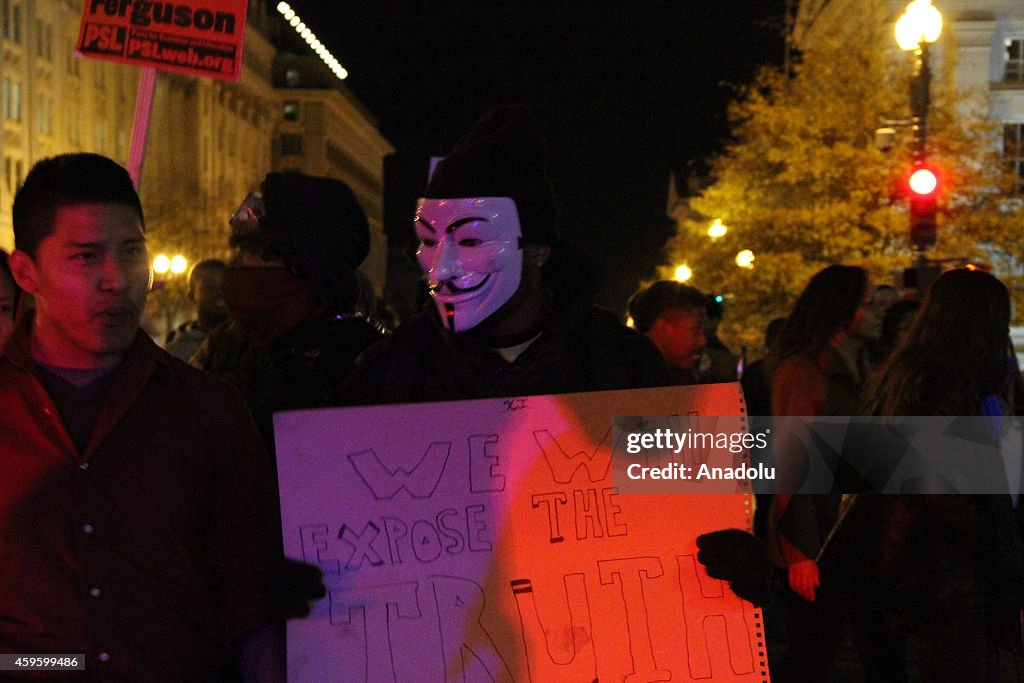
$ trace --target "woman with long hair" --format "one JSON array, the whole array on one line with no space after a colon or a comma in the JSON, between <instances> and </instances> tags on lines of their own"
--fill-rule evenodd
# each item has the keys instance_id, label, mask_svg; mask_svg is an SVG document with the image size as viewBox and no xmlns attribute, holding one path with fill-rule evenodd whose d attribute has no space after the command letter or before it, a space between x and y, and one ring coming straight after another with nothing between
<instances>
[{"instance_id":1,"label":"woman with long hair","mask_svg":"<svg viewBox=\"0 0 1024 683\"><path fill-rule=\"evenodd\" d=\"M1024 603L1024 549L1009 494L986 495L859 495L852 502L822 559L824 566L835 566L846 575L845 585L861 611L873 613L875 622L891 633L890 643L914 635L918 644L917 667L921 681L999 681L1000 647L1015 630L1017 648L1020 644L1020 610ZM1004 412L1016 369L1009 356L1010 298L1006 287L995 277L982 271L963 268L947 271L934 282L912 327L884 366L868 395L865 413L876 416L999 416ZM905 664L902 658L890 658L887 671L876 672L887 680L903 680ZM999 440L989 429L989 421L978 419L975 430L983 441Z\"/></svg>"},{"instance_id":2,"label":"woman with long hair","mask_svg":"<svg viewBox=\"0 0 1024 683\"><path fill-rule=\"evenodd\" d=\"M869 279L864 268L832 264L814 275L799 297L767 362L771 385L772 412L775 418L777 464L780 486L798 488L795 482L803 476L801 452L785 434L790 433L785 416L854 415L862 398L861 385L837 351L844 338L857 323L870 297ZM816 558L830 529L838 519L840 495L793 495L782 492L773 498L769 515L769 545L774 562L784 569L791 591L788 601L792 627L787 654L776 675L780 681L827 680L842 636L845 617L836 584L828 577L822 578Z\"/></svg>"},{"instance_id":3,"label":"woman with long hair","mask_svg":"<svg viewBox=\"0 0 1024 683\"><path fill-rule=\"evenodd\" d=\"M1010 309L1008 289L997 278L983 271L963 268L946 271L933 284L918 316L901 345L891 354L867 400L867 413L874 415L982 415L983 404L995 408L993 401L1006 389L1010 377L1008 348Z\"/></svg>"},{"instance_id":4,"label":"woman with long hair","mask_svg":"<svg viewBox=\"0 0 1024 683\"><path fill-rule=\"evenodd\" d=\"M860 386L851 384L837 363L836 350L843 338L857 322L870 295L868 276L864 269L856 266L831 265L814 275L799 297L780 334L779 340L768 360L768 369L772 379L772 410L774 415L806 416L821 415L849 415L860 403Z\"/></svg>"}]
</instances>

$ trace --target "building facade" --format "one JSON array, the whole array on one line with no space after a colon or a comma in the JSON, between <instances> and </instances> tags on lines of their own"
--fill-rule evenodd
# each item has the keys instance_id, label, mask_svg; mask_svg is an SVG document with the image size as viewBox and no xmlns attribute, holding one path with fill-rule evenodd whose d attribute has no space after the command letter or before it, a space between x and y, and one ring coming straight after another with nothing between
<instances>
[{"instance_id":1,"label":"building facade","mask_svg":"<svg viewBox=\"0 0 1024 683\"><path fill-rule=\"evenodd\" d=\"M371 221L372 251L363 268L379 294L384 287L386 248L382 225L383 158L394 150L380 132L376 121L265 0L249 0L242 76L238 84L159 71L140 188L152 252L182 253L191 261L225 254L228 216L269 170L296 170L339 178L351 186ZM2 58L0 65L3 135L0 141L3 175L0 179L0 248L12 249L11 208L13 196L32 164L50 155L79 151L99 152L125 164L128 158L139 72L138 67L76 57L75 48L83 7L82 0L0 0Z\"/></svg>"}]
</instances>

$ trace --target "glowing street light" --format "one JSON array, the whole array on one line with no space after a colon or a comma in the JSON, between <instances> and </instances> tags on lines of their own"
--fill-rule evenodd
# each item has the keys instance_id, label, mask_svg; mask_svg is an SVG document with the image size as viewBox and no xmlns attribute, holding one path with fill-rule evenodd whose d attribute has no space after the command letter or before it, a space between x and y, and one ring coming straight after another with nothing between
<instances>
[{"instance_id":1,"label":"glowing street light","mask_svg":"<svg viewBox=\"0 0 1024 683\"><path fill-rule=\"evenodd\" d=\"M923 43L934 43L941 33L942 25L942 16L938 9L931 4L931 0L914 0L907 5L904 13L897 21L895 27L895 34L897 42L903 51L916 51Z\"/></svg>"},{"instance_id":2,"label":"glowing street light","mask_svg":"<svg viewBox=\"0 0 1024 683\"><path fill-rule=\"evenodd\" d=\"M691 268L684 264L679 266L675 269L674 276L675 281L680 282L685 282L691 279L693 274Z\"/></svg>"},{"instance_id":3,"label":"glowing street light","mask_svg":"<svg viewBox=\"0 0 1024 683\"><path fill-rule=\"evenodd\" d=\"M170 261L170 271L175 275L184 273L187 267L187 261L185 257L179 254L173 257Z\"/></svg>"},{"instance_id":4,"label":"glowing street light","mask_svg":"<svg viewBox=\"0 0 1024 683\"><path fill-rule=\"evenodd\" d=\"M181 254L168 255L164 253L159 253L154 257L151 265L154 273L159 276L159 280L153 284L152 291L157 292L156 299L158 311L162 313L163 323L163 332L164 338L172 331L175 319L184 299L185 280L179 276L186 272L188 265L186 257Z\"/></svg>"},{"instance_id":5,"label":"glowing street light","mask_svg":"<svg viewBox=\"0 0 1024 683\"><path fill-rule=\"evenodd\" d=\"M715 219L713 223L709 228L707 233L713 240L724 236L727 232L727 228L720 219Z\"/></svg>"},{"instance_id":6,"label":"glowing street light","mask_svg":"<svg viewBox=\"0 0 1024 683\"><path fill-rule=\"evenodd\" d=\"M187 268L187 260L183 255L179 254L170 257L163 253L159 253L154 259L152 265L153 270L156 274L165 275L169 272L173 275L178 275L184 273Z\"/></svg>"},{"instance_id":7,"label":"glowing street light","mask_svg":"<svg viewBox=\"0 0 1024 683\"><path fill-rule=\"evenodd\" d=\"M753 268L755 257L754 253L750 250L743 250L736 254L735 261L736 265L740 267L749 269Z\"/></svg>"},{"instance_id":8,"label":"glowing street light","mask_svg":"<svg viewBox=\"0 0 1024 683\"><path fill-rule=\"evenodd\" d=\"M152 266L155 273L162 275L167 273L170 267L170 259L164 254L159 254L154 258Z\"/></svg>"}]
</instances>

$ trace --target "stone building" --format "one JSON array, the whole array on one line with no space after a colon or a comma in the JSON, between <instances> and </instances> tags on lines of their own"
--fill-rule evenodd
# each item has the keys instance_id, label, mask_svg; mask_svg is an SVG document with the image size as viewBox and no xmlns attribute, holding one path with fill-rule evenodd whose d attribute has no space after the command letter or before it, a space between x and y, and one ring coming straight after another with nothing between
<instances>
[{"instance_id":1,"label":"stone building","mask_svg":"<svg viewBox=\"0 0 1024 683\"><path fill-rule=\"evenodd\" d=\"M158 71L141 188L152 252L182 253L191 261L222 254L226 243L228 215L268 171L290 169L336 177L350 184L370 218L373 250L363 267L379 294L384 287L386 247L382 226L383 158L393 151L373 118L266 0L249 0L241 80L231 83ZM11 205L14 193L33 162L48 156L73 151L95 151L127 163L139 76L139 67L77 57L74 50L82 14L82 0L0 0L2 59L0 66L3 135L0 141L3 175L0 181L0 248L12 249Z\"/></svg>"}]
</instances>

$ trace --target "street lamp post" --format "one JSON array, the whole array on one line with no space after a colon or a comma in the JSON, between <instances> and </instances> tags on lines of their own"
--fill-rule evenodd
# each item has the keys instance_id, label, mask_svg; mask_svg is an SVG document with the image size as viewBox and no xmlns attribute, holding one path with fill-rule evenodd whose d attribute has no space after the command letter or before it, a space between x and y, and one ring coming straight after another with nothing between
<instances>
[{"instance_id":1,"label":"street lamp post","mask_svg":"<svg viewBox=\"0 0 1024 683\"><path fill-rule=\"evenodd\" d=\"M160 289L160 307L163 313L164 322L163 339L167 338L174 324L174 318L177 314L183 294L182 286L174 287L175 282L187 269L187 258L180 254L169 256L161 252L153 259L152 266L153 272L160 277L154 289ZM173 286L175 291L171 292Z\"/></svg>"},{"instance_id":2,"label":"street lamp post","mask_svg":"<svg viewBox=\"0 0 1024 683\"><path fill-rule=\"evenodd\" d=\"M938 39L942 28L942 15L928 0L914 0L907 5L903 15L896 21L895 34L897 42L904 51L913 52L915 59L910 88L911 122L914 138L914 166L916 170L911 180L925 176L927 157L927 120L930 103L930 88L932 76L930 66L929 45ZM923 272L928 263L924 253L935 241L934 204L935 196L935 185L923 193L920 187L911 187L910 223L910 241L917 253L916 264L919 272Z\"/></svg>"},{"instance_id":3,"label":"street lamp post","mask_svg":"<svg viewBox=\"0 0 1024 683\"><path fill-rule=\"evenodd\" d=\"M914 69L910 90L915 148L915 155L922 160L926 153L927 127L927 115L930 102L930 91L931 75L929 53L929 45L938 39L942 28L942 17L940 12L931 4L931 0L912 0L895 25L896 40L902 50L914 53L915 59Z\"/></svg>"}]
</instances>

